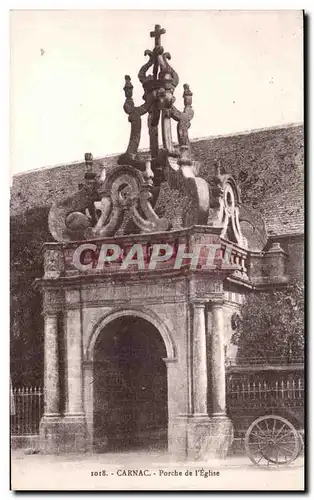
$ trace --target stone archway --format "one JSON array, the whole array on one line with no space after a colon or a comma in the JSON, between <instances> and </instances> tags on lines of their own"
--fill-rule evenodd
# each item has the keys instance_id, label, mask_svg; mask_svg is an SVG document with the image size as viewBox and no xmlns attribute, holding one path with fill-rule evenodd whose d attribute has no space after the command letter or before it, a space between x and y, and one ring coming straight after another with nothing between
<instances>
[{"instance_id":1,"label":"stone archway","mask_svg":"<svg viewBox=\"0 0 314 500\"><path fill-rule=\"evenodd\" d=\"M102 331L106 326L117 318L133 316L146 320L150 323L155 326L157 330L163 339L167 351L166 361L172 362L177 360L177 349L169 329L156 313L149 309L133 307L131 308L124 308L114 309L103 317L101 319L94 328L88 340L85 352L84 358L87 363L93 362L94 356L94 348L96 340Z\"/></svg>"},{"instance_id":2,"label":"stone archway","mask_svg":"<svg viewBox=\"0 0 314 500\"><path fill-rule=\"evenodd\" d=\"M90 341L89 352L93 362L89 364L90 385L92 385L92 395L88 398L92 406L92 420L89 425L94 451L99 452L133 449L166 449L168 442L168 379L167 368L168 354L173 355L169 360L174 360L174 349L168 332L161 334L154 324L140 314L125 311L121 314L114 313L100 322Z\"/></svg>"}]
</instances>

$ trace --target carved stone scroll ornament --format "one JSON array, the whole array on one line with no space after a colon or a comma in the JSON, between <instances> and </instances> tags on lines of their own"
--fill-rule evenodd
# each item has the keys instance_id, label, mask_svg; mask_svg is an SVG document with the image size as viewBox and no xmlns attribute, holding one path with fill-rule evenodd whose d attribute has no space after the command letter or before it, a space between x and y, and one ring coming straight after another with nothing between
<instances>
[{"instance_id":1,"label":"carved stone scroll ornament","mask_svg":"<svg viewBox=\"0 0 314 500\"><path fill-rule=\"evenodd\" d=\"M88 184L84 186L78 192L64 200L53 204L49 214L49 228L52 235L57 241L83 240L115 235L123 225L126 218L132 220L136 228L143 232L167 231L170 224L165 218L159 218L153 209L154 197L152 192L153 184L153 174L150 164L150 160L146 160L145 171L141 172L132 166L119 166L110 172L103 183L99 183L95 177L92 186Z\"/></svg>"},{"instance_id":2,"label":"carved stone scroll ornament","mask_svg":"<svg viewBox=\"0 0 314 500\"><path fill-rule=\"evenodd\" d=\"M101 197L98 191L99 183L95 173L91 171L91 168L93 159L91 153L86 153L85 158L86 166L87 170L85 174L85 182L77 192L63 200L59 201L53 203L49 213L48 220L49 230L55 240L60 241L82 240L85 239L85 232L88 227L97 223L97 216L95 202L100 201Z\"/></svg>"},{"instance_id":3,"label":"carved stone scroll ornament","mask_svg":"<svg viewBox=\"0 0 314 500\"><path fill-rule=\"evenodd\" d=\"M153 185L152 181L153 175L150 165L150 161L146 160L146 169L143 173L131 166L120 166L113 170L108 176L102 190L102 199L98 206L101 212L101 214L96 225L87 229L85 233L87 238L103 237L115 235L124 222L125 218L131 219L137 228L142 232L166 231L169 227L169 222L164 218L159 218L155 212L152 204L153 198L152 189Z\"/></svg>"},{"instance_id":4,"label":"carved stone scroll ornament","mask_svg":"<svg viewBox=\"0 0 314 500\"><path fill-rule=\"evenodd\" d=\"M241 203L240 191L233 176L226 174L220 174L220 170L218 166L211 188L212 197L211 200L211 206L208 221L208 225L214 227L221 227L222 229L220 236L233 242L244 248L248 246L247 240L242 233L239 219L239 215Z\"/></svg>"}]
</instances>

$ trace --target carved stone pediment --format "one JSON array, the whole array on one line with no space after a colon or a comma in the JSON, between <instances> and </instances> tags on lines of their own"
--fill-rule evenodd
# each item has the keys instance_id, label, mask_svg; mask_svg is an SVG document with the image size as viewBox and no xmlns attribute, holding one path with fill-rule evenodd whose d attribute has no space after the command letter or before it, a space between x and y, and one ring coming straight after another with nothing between
<instances>
[{"instance_id":1,"label":"carved stone pediment","mask_svg":"<svg viewBox=\"0 0 314 500\"><path fill-rule=\"evenodd\" d=\"M211 189L212 196L208 220L208 225L214 227L222 227L221 237L235 243L244 248L247 248L247 241L242 232L239 219L241 200L240 191L234 178L234 177L228 174L221 174L219 168L216 168L216 173L212 180Z\"/></svg>"},{"instance_id":2,"label":"carved stone pediment","mask_svg":"<svg viewBox=\"0 0 314 500\"><path fill-rule=\"evenodd\" d=\"M65 200L52 206L49 216L49 227L52 234L57 241L64 241L90 239L114 235L131 221L138 232L151 232L166 231L170 225L168 219L158 217L153 207L155 202L153 190L153 174L148 160L144 173L132 166L126 165L113 169L103 183L98 187L97 196L88 197L84 188Z\"/></svg>"}]
</instances>

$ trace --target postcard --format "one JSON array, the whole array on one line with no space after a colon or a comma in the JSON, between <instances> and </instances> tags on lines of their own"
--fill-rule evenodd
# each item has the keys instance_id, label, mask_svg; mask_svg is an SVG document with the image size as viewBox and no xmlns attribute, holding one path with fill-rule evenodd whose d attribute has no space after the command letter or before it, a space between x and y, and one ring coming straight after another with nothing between
<instances>
[{"instance_id":1,"label":"postcard","mask_svg":"<svg viewBox=\"0 0 314 500\"><path fill-rule=\"evenodd\" d=\"M11 291L11 490L192 491L304 491L304 247L303 12L296 10L249 11L15 10L11 12Z\"/></svg>"}]
</instances>

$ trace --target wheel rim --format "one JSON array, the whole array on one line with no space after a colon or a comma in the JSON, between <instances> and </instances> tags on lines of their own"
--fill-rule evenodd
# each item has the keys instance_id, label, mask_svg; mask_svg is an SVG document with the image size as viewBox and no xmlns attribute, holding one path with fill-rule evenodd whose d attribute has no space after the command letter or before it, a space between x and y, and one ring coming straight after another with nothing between
<instances>
[{"instance_id":1,"label":"wheel rim","mask_svg":"<svg viewBox=\"0 0 314 500\"><path fill-rule=\"evenodd\" d=\"M287 420L282 417L274 415L270 415L261 417L254 421L249 428L245 437L245 449L251 461L260 467L265 467L286 465L292 462L297 456L299 452L299 438L298 433L292 424Z\"/></svg>"}]
</instances>

